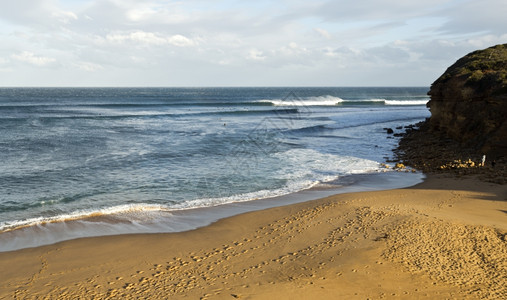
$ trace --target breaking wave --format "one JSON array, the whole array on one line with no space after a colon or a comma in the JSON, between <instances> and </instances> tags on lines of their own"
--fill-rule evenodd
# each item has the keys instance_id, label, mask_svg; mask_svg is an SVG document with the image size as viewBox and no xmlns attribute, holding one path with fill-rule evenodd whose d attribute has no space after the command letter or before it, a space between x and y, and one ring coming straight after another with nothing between
<instances>
[{"instance_id":1,"label":"breaking wave","mask_svg":"<svg viewBox=\"0 0 507 300\"><path fill-rule=\"evenodd\" d=\"M268 104L275 106L332 106L355 105L398 105L402 106L407 105L425 105L430 99L423 99L413 100L409 99L405 100L370 99L362 99L346 100L341 98L327 95L329 96L309 97L310 98L280 99L260 100L259 103L263 103Z\"/></svg>"}]
</instances>

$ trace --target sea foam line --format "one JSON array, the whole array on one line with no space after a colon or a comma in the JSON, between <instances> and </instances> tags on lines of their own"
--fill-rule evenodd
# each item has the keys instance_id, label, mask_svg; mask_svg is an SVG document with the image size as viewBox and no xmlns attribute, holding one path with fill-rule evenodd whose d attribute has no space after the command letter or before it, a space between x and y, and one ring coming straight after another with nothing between
<instances>
[{"instance_id":1,"label":"sea foam line","mask_svg":"<svg viewBox=\"0 0 507 300\"><path fill-rule=\"evenodd\" d=\"M328 95L327 96L311 97L307 98L295 99L269 99L259 100L258 103L263 103L270 104L274 106L331 106L353 104L373 104L396 105L425 105L430 99L414 100L389 100L380 98L366 99L348 100Z\"/></svg>"},{"instance_id":2,"label":"sea foam line","mask_svg":"<svg viewBox=\"0 0 507 300\"><path fill-rule=\"evenodd\" d=\"M295 173L291 172L286 185L277 189L268 189L223 197L206 197L187 201L169 206L158 204L130 204L115 206L96 210L87 209L49 217L39 217L22 220L0 222L0 232L6 232L27 227L44 225L51 223L61 223L69 221L78 221L96 217L111 216L118 217L126 214L125 220L131 222L137 221L141 222L146 221L150 218L146 213L155 213L160 212L169 213L173 211L211 207L226 204L278 197L308 189L322 183L333 181L342 176L377 171L379 167L378 163L373 161L351 157L341 157L333 159L334 155L324 155L312 150L311 153L297 149L284 154L289 165L310 165L320 170L328 170L327 174L318 174L311 172L304 168ZM348 166L344 168L330 167L330 165L337 166ZM134 215L141 212L140 216ZM308 174L311 178L305 178Z\"/></svg>"},{"instance_id":3,"label":"sea foam line","mask_svg":"<svg viewBox=\"0 0 507 300\"><path fill-rule=\"evenodd\" d=\"M187 201L171 206L172 210L184 210L216 206L226 204L273 198L288 195L309 189L323 183L335 181L341 177L353 174L362 174L372 172L379 171L379 164L373 161L351 157L344 156L337 160L331 160L332 155L309 155L306 151L294 150L290 150L286 155L289 160L287 164L294 164L311 165L304 160L316 160L315 164L329 165L331 164L338 165L347 165L346 169L340 169L330 168L328 174L317 174L313 172L306 174L307 170L304 169L305 174L299 173L303 170L292 170L292 174L295 178L289 177L286 185L277 189L267 190L268 189L223 197L211 198L203 198ZM321 165L318 169L322 170L324 169ZM304 174L312 176L308 178Z\"/></svg>"},{"instance_id":4,"label":"sea foam line","mask_svg":"<svg viewBox=\"0 0 507 300\"><path fill-rule=\"evenodd\" d=\"M132 214L141 213L150 213L163 212L168 214L172 211L179 211L211 207L228 204L273 198L283 196L312 188L320 184L333 181L346 174L332 176L326 176L317 180L306 180L293 182L286 186L278 189L270 190L264 190L218 198L201 198L183 202L178 204L169 206L144 204L132 204L116 206L97 210L82 210L60 215L48 217L40 217L4 222L0 222L0 234L24 228L48 224L61 223L72 221L81 221L96 217L128 215L127 221L134 222ZM367 170L350 170L349 174L356 174L371 171L377 168ZM144 214L136 220L142 222L148 220L147 215Z\"/></svg>"},{"instance_id":5,"label":"sea foam line","mask_svg":"<svg viewBox=\"0 0 507 300\"><path fill-rule=\"evenodd\" d=\"M6 232L27 227L42 225L50 223L58 223L70 221L74 221L103 216L151 212L168 212L169 208L163 205L143 204L125 204L127 205L122 205L111 207L95 210L82 210L60 215L48 217L39 217L13 221L0 222L0 232Z\"/></svg>"},{"instance_id":6,"label":"sea foam line","mask_svg":"<svg viewBox=\"0 0 507 300\"><path fill-rule=\"evenodd\" d=\"M429 100L430 99L426 99L424 100L386 100L384 101L385 105L426 105Z\"/></svg>"},{"instance_id":7,"label":"sea foam line","mask_svg":"<svg viewBox=\"0 0 507 300\"><path fill-rule=\"evenodd\" d=\"M320 97L301 98L301 99L297 98L291 99L293 98L285 99L269 99L261 100L258 102L265 103L270 103L274 106L331 106L336 105L344 101L344 100L338 97L330 96L318 96Z\"/></svg>"}]
</instances>

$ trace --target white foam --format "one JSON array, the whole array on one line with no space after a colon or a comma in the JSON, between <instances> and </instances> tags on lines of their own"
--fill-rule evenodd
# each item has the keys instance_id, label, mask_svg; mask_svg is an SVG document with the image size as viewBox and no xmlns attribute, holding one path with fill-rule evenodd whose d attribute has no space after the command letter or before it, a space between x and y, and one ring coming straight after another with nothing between
<instances>
[{"instance_id":1,"label":"white foam","mask_svg":"<svg viewBox=\"0 0 507 300\"><path fill-rule=\"evenodd\" d=\"M388 100L380 98L367 99L361 100L345 100L341 98L333 96L327 95L326 96L312 97L296 99L279 99L261 100L258 102L270 103L274 106L333 106L337 105L341 103L345 104L348 103L358 103L362 102L366 103L373 102L383 103L386 105L425 105L430 99L416 100Z\"/></svg>"},{"instance_id":2,"label":"white foam","mask_svg":"<svg viewBox=\"0 0 507 300\"><path fill-rule=\"evenodd\" d=\"M176 210L210 207L231 203L243 202L282 196L309 189L321 183L333 181L342 176L353 174L360 174L367 173L379 170L379 163L369 160L354 157L325 154L309 149L294 149L281 153L274 154L283 161L282 166L275 175L279 178L287 181L286 185L278 189L264 190L218 198L202 198L184 202L170 207Z\"/></svg>"},{"instance_id":3,"label":"white foam","mask_svg":"<svg viewBox=\"0 0 507 300\"><path fill-rule=\"evenodd\" d=\"M81 210L65 214L48 217L29 218L29 219L4 222L0 222L0 231L10 231L19 228L40 225L44 224L78 220L101 216L113 215L120 216L128 213L130 218L135 213L153 212L168 211L168 207L163 205L145 204L125 204L127 205L122 205L94 210L90 209L86 210Z\"/></svg>"},{"instance_id":4,"label":"white foam","mask_svg":"<svg viewBox=\"0 0 507 300\"><path fill-rule=\"evenodd\" d=\"M182 210L200 208L211 207L220 205L250 201L261 199L271 198L279 196L287 195L304 189L310 188L318 183L310 182L289 185L283 188L272 190L262 190L254 192L242 194L234 195L226 197L218 198L204 198L183 202L172 207L172 209L177 210Z\"/></svg>"},{"instance_id":5,"label":"white foam","mask_svg":"<svg viewBox=\"0 0 507 300\"><path fill-rule=\"evenodd\" d=\"M338 104L344 101L344 100L338 97L331 96L327 96L311 97L307 98L295 99L281 99L265 100L261 100L258 102L270 103L275 106L333 106Z\"/></svg>"},{"instance_id":6,"label":"white foam","mask_svg":"<svg viewBox=\"0 0 507 300\"><path fill-rule=\"evenodd\" d=\"M360 100L358 101L373 102L384 102L385 104L386 99L378 98L373 98L375 99ZM356 101L352 101L352 100L349 102L354 102Z\"/></svg>"},{"instance_id":7,"label":"white foam","mask_svg":"<svg viewBox=\"0 0 507 300\"><path fill-rule=\"evenodd\" d=\"M426 105L429 100L430 99L427 99L423 100L385 100L385 105Z\"/></svg>"},{"instance_id":8,"label":"white foam","mask_svg":"<svg viewBox=\"0 0 507 300\"><path fill-rule=\"evenodd\" d=\"M322 153L311 149L292 149L285 152L274 154L274 158L281 161L279 169L274 174L278 179L287 181L284 186L274 189L268 189L222 197L214 197L194 199L169 206L154 204L129 204L97 209L78 210L70 213L47 217L41 217L5 222L0 222L0 231L11 231L15 229L52 223L61 223L69 221L85 220L93 217L110 216L119 221L138 222L142 223L157 215L152 213L162 212L169 213L170 211L209 207L232 203L243 202L276 197L290 194L311 188L319 184L335 180L342 176L353 174L369 173L379 169L379 164L374 161L353 157Z\"/></svg>"},{"instance_id":9,"label":"white foam","mask_svg":"<svg viewBox=\"0 0 507 300\"><path fill-rule=\"evenodd\" d=\"M340 190L332 189L324 194L322 190L297 196L293 198L279 199L281 201L260 201L253 205L237 205L217 207L203 211L195 212L188 211L176 213L143 213L143 218L147 215L154 217L143 222L140 217L132 219L129 213L125 215L125 222L105 222L82 219L72 222L48 223L38 226L26 227L18 231L8 231L0 234L0 252L9 251L51 244L62 241L85 237L101 236L138 233L180 232L194 229L208 225L220 219L246 212L316 199L338 193L379 190L405 187L420 183L423 177L421 173L408 173L388 172L391 176L373 177L366 177L374 180L363 181L357 186L352 180L352 185L342 186ZM336 187L335 182L329 187Z\"/></svg>"}]
</instances>

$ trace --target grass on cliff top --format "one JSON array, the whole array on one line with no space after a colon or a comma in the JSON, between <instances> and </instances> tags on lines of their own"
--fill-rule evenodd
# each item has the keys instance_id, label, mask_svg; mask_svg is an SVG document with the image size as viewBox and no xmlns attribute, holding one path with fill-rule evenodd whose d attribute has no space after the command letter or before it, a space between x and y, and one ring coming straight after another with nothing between
<instances>
[{"instance_id":1,"label":"grass on cliff top","mask_svg":"<svg viewBox=\"0 0 507 300\"><path fill-rule=\"evenodd\" d=\"M454 77L458 77L466 80L466 86L487 87L485 86L495 87L503 94L507 89L507 44L501 44L482 50L475 51L463 57L450 67L446 71L435 83L444 82Z\"/></svg>"}]
</instances>

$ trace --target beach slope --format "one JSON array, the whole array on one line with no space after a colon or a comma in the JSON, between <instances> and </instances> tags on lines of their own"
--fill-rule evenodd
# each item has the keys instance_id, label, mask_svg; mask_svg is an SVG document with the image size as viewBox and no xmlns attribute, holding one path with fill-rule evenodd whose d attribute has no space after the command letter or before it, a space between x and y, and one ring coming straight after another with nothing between
<instances>
[{"instance_id":1,"label":"beach slope","mask_svg":"<svg viewBox=\"0 0 507 300\"><path fill-rule=\"evenodd\" d=\"M111 298L168 299L376 299L385 298L472 299L483 298L498 299L507 297L507 186L482 182L473 178L457 179L433 174L423 183L411 188L386 191L343 194L309 202L248 213L221 220L209 226L188 232L169 234L128 235L80 239L37 248L0 253L0 298L4 299L104 299Z\"/></svg>"}]
</instances>

